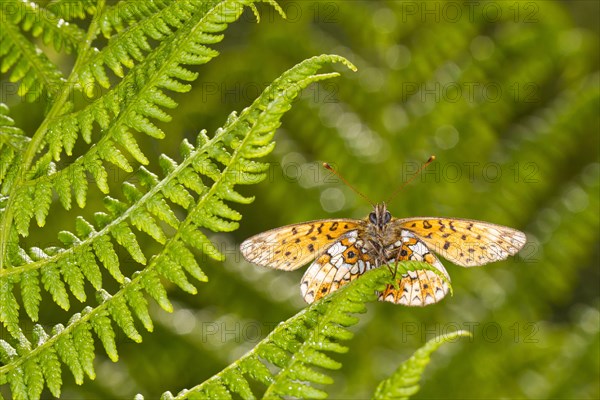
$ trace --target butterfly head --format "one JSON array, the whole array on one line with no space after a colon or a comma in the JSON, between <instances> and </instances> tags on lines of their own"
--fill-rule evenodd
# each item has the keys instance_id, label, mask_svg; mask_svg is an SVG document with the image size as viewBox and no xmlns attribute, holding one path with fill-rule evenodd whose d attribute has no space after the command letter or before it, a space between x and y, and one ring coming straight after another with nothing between
<instances>
[{"instance_id":1,"label":"butterfly head","mask_svg":"<svg viewBox=\"0 0 600 400\"><path fill-rule=\"evenodd\" d=\"M387 209L385 203L381 203L374 206L374 211L369 214L369 220L372 224L377 226L379 229L383 229L385 225L386 225L390 222L392 217L390 212Z\"/></svg>"}]
</instances>

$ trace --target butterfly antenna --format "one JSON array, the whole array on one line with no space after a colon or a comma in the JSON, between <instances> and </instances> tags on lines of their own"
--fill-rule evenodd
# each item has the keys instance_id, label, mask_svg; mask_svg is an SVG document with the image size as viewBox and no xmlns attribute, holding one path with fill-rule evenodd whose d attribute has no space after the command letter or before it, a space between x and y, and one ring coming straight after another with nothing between
<instances>
[{"instance_id":1,"label":"butterfly antenna","mask_svg":"<svg viewBox=\"0 0 600 400\"><path fill-rule=\"evenodd\" d=\"M436 157L432 154L429 159L419 168L419 170L414 173L410 178L399 187L397 188L386 202L386 203L390 203L393 198L405 187L417 177L422 170L423 170L430 164L434 161Z\"/></svg>"},{"instance_id":2,"label":"butterfly antenna","mask_svg":"<svg viewBox=\"0 0 600 400\"><path fill-rule=\"evenodd\" d=\"M352 185L338 172L330 165L324 161L323 166L324 168L330 171L335 175L342 180L342 182L360 196L370 204L373 206L375 205L369 198L358 190Z\"/></svg>"}]
</instances>

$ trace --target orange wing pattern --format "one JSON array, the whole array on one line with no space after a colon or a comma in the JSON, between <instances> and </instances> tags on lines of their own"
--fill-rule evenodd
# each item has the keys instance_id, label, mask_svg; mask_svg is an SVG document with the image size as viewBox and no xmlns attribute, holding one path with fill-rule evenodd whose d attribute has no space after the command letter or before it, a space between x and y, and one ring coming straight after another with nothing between
<instances>
[{"instance_id":1,"label":"orange wing pattern","mask_svg":"<svg viewBox=\"0 0 600 400\"><path fill-rule=\"evenodd\" d=\"M504 259L517 253L524 245L526 241L526 237L524 233L514 229L490 223L464 219L453 219L430 217L419 217L393 220L391 224L399 235L403 229L411 231L418 237L434 252L458 265L466 267L477 266Z\"/></svg>"},{"instance_id":2,"label":"orange wing pattern","mask_svg":"<svg viewBox=\"0 0 600 400\"><path fill-rule=\"evenodd\" d=\"M364 247L364 241L361 236L365 232L361 230L355 230L349 232L328 247L325 252L311 264L305 273L301 281L301 292L305 301L309 304L323 297L349 282L357 278L367 271L375 267L375 262Z\"/></svg>"},{"instance_id":3,"label":"orange wing pattern","mask_svg":"<svg viewBox=\"0 0 600 400\"><path fill-rule=\"evenodd\" d=\"M517 253L526 243L525 233L503 226L474 220L427 217L392 219L384 204L379 204L366 220L339 219L331 220L319 220L282 227L253 236L242 243L241 252L248 261L260 265L288 271L294 270L315 259L302 277L301 292L306 302L312 303L360 276L370 269L406 260L413 260L427 262L440 272L426 269L406 272L398 280L398 286L389 285L379 294L379 300L410 306L423 306L440 301L448 292L450 279L445 269L433 252L461 266L470 267L504 259Z\"/></svg>"},{"instance_id":4,"label":"orange wing pattern","mask_svg":"<svg viewBox=\"0 0 600 400\"><path fill-rule=\"evenodd\" d=\"M398 286L397 290L393 285L388 285L379 295L379 300L410 306L424 306L435 303L444 298L449 289L447 282L450 278L440 261L429 250L425 244L421 241L410 231L404 230L400 234L401 240L393 244L393 252L397 255L392 259L388 260L388 264L398 261L412 260L426 262L430 264L437 269L446 277L447 281L431 270L425 270L409 271L398 280Z\"/></svg>"},{"instance_id":5,"label":"orange wing pattern","mask_svg":"<svg viewBox=\"0 0 600 400\"><path fill-rule=\"evenodd\" d=\"M270 230L254 236L244 241L240 247L242 253L246 260L255 264L272 268L289 271L299 268L320 255L335 240L346 233L364 226L364 222L359 220L345 219L334 219L330 220L320 220L286 226Z\"/></svg>"}]
</instances>

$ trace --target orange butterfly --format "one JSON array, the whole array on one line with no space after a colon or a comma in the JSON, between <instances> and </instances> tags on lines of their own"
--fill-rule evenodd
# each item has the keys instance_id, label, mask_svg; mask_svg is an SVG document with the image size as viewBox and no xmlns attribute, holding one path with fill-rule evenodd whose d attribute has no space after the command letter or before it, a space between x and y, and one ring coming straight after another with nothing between
<instances>
[{"instance_id":1,"label":"orange butterfly","mask_svg":"<svg viewBox=\"0 0 600 400\"><path fill-rule=\"evenodd\" d=\"M517 253L526 243L526 234L514 229L476 220L432 217L423 217L396 219L388 212L385 203L374 205L374 209L365 220L345 219L334 219L320 220L290 225L267 231L249 238L241 244L241 251L246 260L259 265L287 271L295 270L315 259L302 278L301 291L305 301L310 304L372 269L406 260L415 260L429 263L450 281L449 277L444 267L432 251L460 266L468 267L477 266L504 259ZM406 273L399 278L398 289L389 284L379 295L379 300L411 306L423 306L440 301L447 293L449 288L446 281L433 271L424 269Z\"/></svg>"}]
</instances>

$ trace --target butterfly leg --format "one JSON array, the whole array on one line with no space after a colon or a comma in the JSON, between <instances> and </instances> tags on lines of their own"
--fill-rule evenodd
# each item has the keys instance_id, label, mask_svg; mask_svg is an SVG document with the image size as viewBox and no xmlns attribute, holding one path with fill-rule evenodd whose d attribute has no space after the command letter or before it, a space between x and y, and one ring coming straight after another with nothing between
<instances>
[{"instance_id":1,"label":"butterfly leg","mask_svg":"<svg viewBox=\"0 0 600 400\"><path fill-rule=\"evenodd\" d=\"M397 274L398 264L401 258L402 258L400 250L397 254L394 264L394 270L392 274L392 278L393 280L395 279Z\"/></svg>"},{"instance_id":2,"label":"butterfly leg","mask_svg":"<svg viewBox=\"0 0 600 400\"><path fill-rule=\"evenodd\" d=\"M398 260L397 259L394 265L394 266L393 270L392 267L389 263L387 264L386 264L392 276L392 279L395 279L397 271L397 264Z\"/></svg>"}]
</instances>

